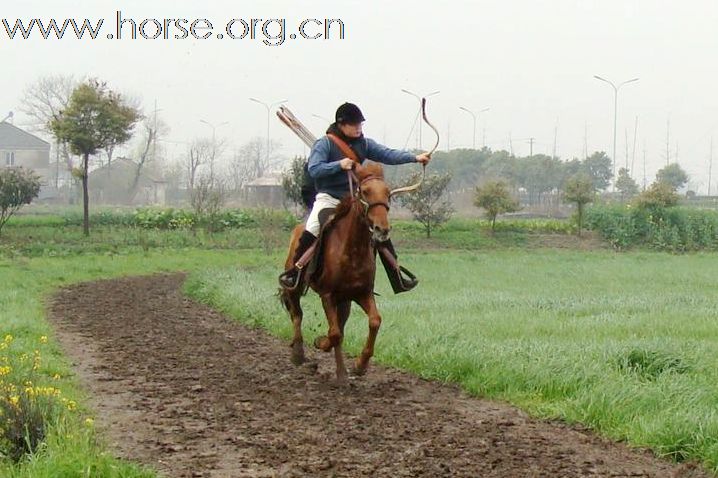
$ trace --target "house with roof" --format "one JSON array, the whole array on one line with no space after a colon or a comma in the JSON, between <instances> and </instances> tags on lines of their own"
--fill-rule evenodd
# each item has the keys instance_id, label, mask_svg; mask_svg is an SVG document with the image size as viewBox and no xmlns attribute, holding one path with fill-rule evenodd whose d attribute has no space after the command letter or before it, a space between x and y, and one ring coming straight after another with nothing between
<instances>
[{"instance_id":1,"label":"house with roof","mask_svg":"<svg viewBox=\"0 0 718 478\"><path fill-rule=\"evenodd\" d=\"M91 171L88 177L88 187L92 202L96 203L120 205L166 205L166 181L156 177L146 167L140 169L137 175L139 164L127 158L121 157L115 159L111 162Z\"/></svg>"},{"instance_id":2,"label":"house with roof","mask_svg":"<svg viewBox=\"0 0 718 478\"><path fill-rule=\"evenodd\" d=\"M52 176L49 157L50 153L50 143L6 121L0 122L0 167L22 167L33 170L41 179L42 185L46 188Z\"/></svg>"},{"instance_id":3,"label":"house with roof","mask_svg":"<svg viewBox=\"0 0 718 478\"><path fill-rule=\"evenodd\" d=\"M245 202L247 206L254 207L260 207L281 208L286 200L286 195L282 186L282 178L280 173L270 173L265 176L259 177L244 185Z\"/></svg>"}]
</instances>

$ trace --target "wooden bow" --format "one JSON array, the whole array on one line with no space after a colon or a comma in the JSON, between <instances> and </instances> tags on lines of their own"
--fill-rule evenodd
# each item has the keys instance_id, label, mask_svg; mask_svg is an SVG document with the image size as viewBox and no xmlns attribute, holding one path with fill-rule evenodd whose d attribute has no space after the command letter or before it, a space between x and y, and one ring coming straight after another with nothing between
<instances>
[{"instance_id":1,"label":"wooden bow","mask_svg":"<svg viewBox=\"0 0 718 478\"><path fill-rule=\"evenodd\" d=\"M434 132L436 136L436 141L432 149L427 153L429 157L435 152L439 145L440 137L438 130L428 119L426 112L426 98L424 97L421 101L422 116L423 120ZM390 197L396 194L412 192L418 189L425 180L426 170L426 164L422 164L422 176L419 182L413 185L395 189L390 192Z\"/></svg>"}]
</instances>

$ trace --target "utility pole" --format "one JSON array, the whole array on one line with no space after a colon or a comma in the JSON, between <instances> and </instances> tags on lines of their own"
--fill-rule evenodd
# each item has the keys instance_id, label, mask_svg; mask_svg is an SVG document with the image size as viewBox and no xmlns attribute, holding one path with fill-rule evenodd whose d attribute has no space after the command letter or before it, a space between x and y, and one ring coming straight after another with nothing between
<instances>
[{"instance_id":1,"label":"utility pole","mask_svg":"<svg viewBox=\"0 0 718 478\"><path fill-rule=\"evenodd\" d=\"M512 157L514 156L512 138L512 134L513 133L509 132L509 144L510 154Z\"/></svg>"},{"instance_id":2,"label":"utility pole","mask_svg":"<svg viewBox=\"0 0 718 478\"><path fill-rule=\"evenodd\" d=\"M667 167L670 163L670 116L667 120L666 141L666 165Z\"/></svg>"},{"instance_id":3,"label":"utility pole","mask_svg":"<svg viewBox=\"0 0 718 478\"><path fill-rule=\"evenodd\" d=\"M625 132L625 163L624 167L628 172L628 150L629 146L628 139L628 131L626 127Z\"/></svg>"},{"instance_id":4,"label":"utility pole","mask_svg":"<svg viewBox=\"0 0 718 478\"><path fill-rule=\"evenodd\" d=\"M556 158L557 156L557 141L558 121L558 117L555 124L554 135L554 137L552 154L552 158Z\"/></svg>"},{"instance_id":5,"label":"utility pole","mask_svg":"<svg viewBox=\"0 0 718 478\"><path fill-rule=\"evenodd\" d=\"M588 151L587 140L588 130L587 121L585 121L584 128L584 160L588 158Z\"/></svg>"},{"instance_id":6,"label":"utility pole","mask_svg":"<svg viewBox=\"0 0 718 478\"><path fill-rule=\"evenodd\" d=\"M643 156L643 191L647 190L646 189L647 184L646 167L646 143L644 139Z\"/></svg>"},{"instance_id":7,"label":"utility pole","mask_svg":"<svg viewBox=\"0 0 718 478\"><path fill-rule=\"evenodd\" d=\"M530 137L528 140L528 141L530 145L530 157L533 157L533 146L535 139L534 137Z\"/></svg>"},{"instance_id":8,"label":"utility pole","mask_svg":"<svg viewBox=\"0 0 718 478\"><path fill-rule=\"evenodd\" d=\"M630 171L632 176L633 174L635 162L636 144L637 137L638 117L638 116L635 117L634 132L633 143L632 154L631 167Z\"/></svg>"},{"instance_id":9,"label":"utility pole","mask_svg":"<svg viewBox=\"0 0 718 478\"><path fill-rule=\"evenodd\" d=\"M709 159L708 183L708 196L712 195L711 194L711 186L712 172L713 150L713 139L711 136L711 141Z\"/></svg>"},{"instance_id":10,"label":"utility pole","mask_svg":"<svg viewBox=\"0 0 718 478\"><path fill-rule=\"evenodd\" d=\"M157 115L158 111L157 106L157 101L155 98L154 105L154 116L153 120L154 124L153 128L154 128L152 140L153 144L152 160L155 165L156 163L156 151L157 129Z\"/></svg>"}]
</instances>

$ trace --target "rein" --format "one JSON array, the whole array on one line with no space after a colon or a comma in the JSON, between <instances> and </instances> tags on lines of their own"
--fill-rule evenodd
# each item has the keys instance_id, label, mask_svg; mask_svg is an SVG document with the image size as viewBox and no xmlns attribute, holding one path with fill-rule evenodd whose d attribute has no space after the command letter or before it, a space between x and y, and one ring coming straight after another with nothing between
<instances>
[{"instance_id":1,"label":"rein","mask_svg":"<svg viewBox=\"0 0 718 478\"><path fill-rule=\"evenodd\" d=\"M379 180L383 181L382 177L370 175L360 181L353 170L347 171L350 192L354 200L358 200L364 209L364 215L366 216L372 207L381 206L386 207L387 213L390 209L390 205L384 201L379 201L372 203L370 203L364 199L360 186L365 183L372 180ZM357 183L357 188L353 187L355 182Z\"/></svg>"}]
</instances>

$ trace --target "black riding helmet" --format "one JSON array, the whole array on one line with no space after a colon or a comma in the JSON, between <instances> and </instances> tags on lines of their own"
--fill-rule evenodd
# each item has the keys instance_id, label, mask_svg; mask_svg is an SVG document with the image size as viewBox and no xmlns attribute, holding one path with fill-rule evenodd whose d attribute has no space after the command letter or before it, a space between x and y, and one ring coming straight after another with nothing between
<instances>
[{"instance_id":1,"label":"black riding helmet","mask_svg":"<svg viewBox=\"0 0 718 478\"><path fill-rule=\"evenodd\" d=\"M336 111L335 115L335 119L336 123L341 124L354 124L363 122L365 119L359 107L352 103L345 102L344 104L340 105Z\"/></svg>"}]
</instances>

